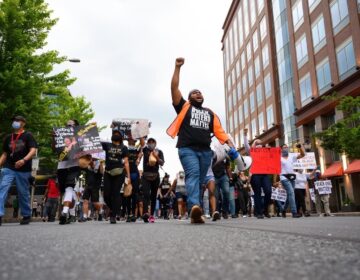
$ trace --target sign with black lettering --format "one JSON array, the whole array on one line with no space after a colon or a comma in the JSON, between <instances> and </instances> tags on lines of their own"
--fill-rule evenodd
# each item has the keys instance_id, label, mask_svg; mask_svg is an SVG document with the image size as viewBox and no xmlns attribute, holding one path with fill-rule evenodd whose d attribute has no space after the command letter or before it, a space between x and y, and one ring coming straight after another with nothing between
<instances>
[{"instance_id":1,"label":"sign with black lettering","mask_svg":"<svg viewBox=\"0 0 360 280\"><path fill-rule=\"evenodd\" d=\"M333 193L332 192L332 184L330 180L320 180L322 181L318 181L314 182L315 187L320 195L329 194Z\"/></svg>"}]
</instances>

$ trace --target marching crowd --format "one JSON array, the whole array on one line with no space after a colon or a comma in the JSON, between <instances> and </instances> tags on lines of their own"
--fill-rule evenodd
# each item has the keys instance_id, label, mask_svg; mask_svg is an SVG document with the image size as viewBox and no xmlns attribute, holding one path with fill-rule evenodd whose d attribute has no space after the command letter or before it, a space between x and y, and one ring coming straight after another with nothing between
<instances>
[{"instance_id":1,"label":"marching crowd","mask_svg":"<svg viewBox=\"0 0 360 280\"><path fill-rule=\"evenodd\" d=\"M320 179L319 169L305 175L301 170L294 171L293 164L299 159L305 156L304 148L298 143L297 147L298 151L296 155L289 154L289 147L285 144L281 146L281 175L257 174L250 174L245 158L250 155L250 148L246 129L244 135L244 147L236 149L229 135L224 131L216 114L211 110L202 106L204 97L198 89L191 90L186 101L179 88L180 70L184 63L184 58L177 58L171 84L172 103L177 116L168 129L167 134L173 138L178 137L177 145L179 157L183 170L178 173L172 182L168 174L161 178L159 171L165 163L163 152L157 146L157 142L154 138L126 139L124 133L116 123L112 123L111 128L112 132L111 141L101 143L106 158L101 159L91 154L82 154L79 158L67 157L71 150L72 140L65 148L58 163L56 175L49 180L44 197L46 201L43 221L54 222L57 215L62 226L73 221L85 222L91 219L108 220L114 225L120 220L135 222L139 219L146 223L155 223L155 217L183 219L189 219L191 223L200 224L210 217L213 221L231 218L254 216L261 219L277 216L286 217L286 211L289 206L293 218L310 215L305 203L306 187L314 188L314 182ZM31 162L36 152L37 144L32 134L25 130L26 119L20 115L12 119L13 133L7 136L4 141L0 163L2 168L0 184L0 226L6 198L11 185L15 181L18 193L18 203L22 216L21 225L29 224L33 212L30 205L29 181L31 173ZM329 201L329 194L320 194L315 192L317 213L321 214L321 204L324 204L325 216L330 216ZM283 202L272 200L272 187L285 189L287 199ZM212 136L216 138L224 148L225 156L221 157L211 149ZM252 149L263 149L263 143L258 139L252 143ZM75 128L80 124L75 120L69 120L65 126ZM141 172L138 167L142 160L143 165Z\"/></svg>"}]
</instances>

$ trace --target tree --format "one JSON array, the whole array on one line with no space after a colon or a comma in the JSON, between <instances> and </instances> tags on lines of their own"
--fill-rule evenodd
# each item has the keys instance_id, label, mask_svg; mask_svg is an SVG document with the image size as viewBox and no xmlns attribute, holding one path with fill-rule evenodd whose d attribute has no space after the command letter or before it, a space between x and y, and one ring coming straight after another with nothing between
<instances>
[{"instance_id":1,"label":"tree","mask_svg":"<svg viewBox=\"0 0 360 280\"><path fill-rule=\"evenodd\" d=\"M339 98L335 96L329 97L338 101L337 109L341 110L344 114L344 118L332 125L324 131L315 134L315 136L321 140L321 146L327 150L332 150L340 154L344 153L351 158L360 158L360 96L353 97L351 96L347 96Z\"/></svg>"},{"instance_id":2,"label":"tree","mask_svg":"<svg viewBox=\"0 0 360 280\"><path fill-rule=\"evenodd\" d=\"M58 73L53 72L54 66L67 60L66 56L60 56L56 50L44 51L48 34L58 20L51 18L52 12L44 0L5 0L0 3L0 115L4 117L0 118L0 138L11 132L11 117L18 114L26 116L27 122L27 129L33 133L39 144L39 150L40 156L45 158L44 163L52 162L54 157L49 154L51 127L58 125L64 125L68 118L74 117L85 123L94 116L90 103L86 102L84 97L72 98L67 88L76 80L71 78L68 70Z\"/></svg>"}]
</instances>

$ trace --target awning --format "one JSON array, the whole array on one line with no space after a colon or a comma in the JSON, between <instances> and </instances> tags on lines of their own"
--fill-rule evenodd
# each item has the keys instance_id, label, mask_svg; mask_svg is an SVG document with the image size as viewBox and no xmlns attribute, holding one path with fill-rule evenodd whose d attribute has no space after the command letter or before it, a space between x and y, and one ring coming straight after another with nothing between
<instances>
[{"instance_id":1,"label":"awning","mask_svg":"<svg viewBox=\"0 0 360 280\"><path fill-rule=\"evenodd\" d=\"M355 173L360 172L360 160L354 160L354 161L350 163L348 167L348 168L343 172L348 174L351 173Z\"/></svg>"},{"instance_id":2,"label":"awning","mask_svg":"<svg viewBox=\"0 0 360 280\"><path fill-rule=\"evenodd\" d=\"M331 177L342 176L344 172L343 173L343 168L341 162L335 162L329 166L322 175L322 177Z\"/></svg>"}]
</instances>

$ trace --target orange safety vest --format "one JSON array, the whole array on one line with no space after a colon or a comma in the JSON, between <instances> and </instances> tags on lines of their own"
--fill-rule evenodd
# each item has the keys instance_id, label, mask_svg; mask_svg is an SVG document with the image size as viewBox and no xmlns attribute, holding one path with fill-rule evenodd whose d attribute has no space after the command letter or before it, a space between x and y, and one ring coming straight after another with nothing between
<instances>
[{"instance_id":1,"label":"orange safety vest","mask_svg":"<svg viewBox=\"0 0 360 280\"><path fill-rule=\"evenodd\" d=\"M179 132L184 119L191 105L188 101L183 106L180 112L172 123L167 130L167 134L173 138L177 136ZM222 127L221 124L220 120L216 114L212 112L214 116L213 127L213 132L215 136L219 141L222 144L224 144L230 139Z\"/></svg>"}]
</instances>

